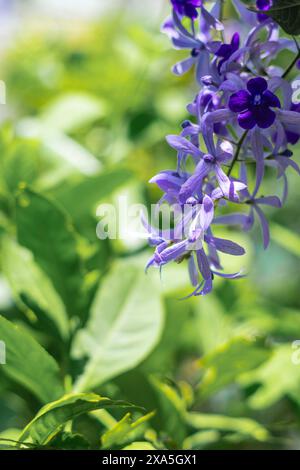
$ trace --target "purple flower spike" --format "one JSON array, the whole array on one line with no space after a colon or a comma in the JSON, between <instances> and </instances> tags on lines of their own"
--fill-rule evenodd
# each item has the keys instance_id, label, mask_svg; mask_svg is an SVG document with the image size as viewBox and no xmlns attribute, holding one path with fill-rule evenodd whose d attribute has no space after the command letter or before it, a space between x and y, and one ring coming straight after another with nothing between
<instances>
[{"instance_id":1,"label":"purple flower spike","mask_svg":"<svg viewBox=\"0 0 300 470\"><path fill-rule=\"evenodd\" d=\"M221 59L218 64L218 70L220 74L222 65L232 56L232 54L235 52L239 49L240 41L240 37L238 33L235 33L232 37L231 43L229 44L222 44L215 54L216 56L221 58Z\"/></svg>"},{"instance_id":2,"label":"purple flower spike","mask_svg":"<svg viewBox=\"0 0 300 470\"><path fill-rule=\"evenodd\" d=\"M192 19L196 19L198 16L197 8L201 6L202 6L202 0L171 0L171 2L175 11L181 16L186 16Z\"/></svg>"},{"instance_id":3,"label":"purple flower spike","mask_svg":"<svg viewBox=\"0 0 300 470\"><path fill-rule=\"evenodd\" d=\"M261 77L255 77L257 78L250 79L247 84L247 90L241 90L230 96L229 103L229 109L233 112L238 113L238 121L240 126L244 129L252 129L256 125L260 128L267 129L274 123L276 116L275 112L271 108L275 107L280 108L281 106L280 102L276 95L269 90L267 81Z\"/></svg>"}]
</instances>

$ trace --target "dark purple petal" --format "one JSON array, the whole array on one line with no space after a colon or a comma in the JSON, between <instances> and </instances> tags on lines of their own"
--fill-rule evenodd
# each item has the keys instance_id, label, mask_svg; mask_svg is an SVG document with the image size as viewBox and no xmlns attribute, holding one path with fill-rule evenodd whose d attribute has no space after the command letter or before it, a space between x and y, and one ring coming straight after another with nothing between
<instances>
[{"instance_id":1,"label":"dark purple petal","mask_svg":"<svg viewBox=\"0 0 300 470\"><path fill-rule=\"evenodd\" d=\"M246 110L238 115L238 120L239 124L243 129L247 130L251 129L256 125L256 121L254 117L252 112L250 110Z\"/></svg>"},{"instance_id":2,"label":"dark purple petal","mask_svg":"<svg viewBox=\"0 0 300 470\"><path fill-rule=\"evenodd\" d=\"M247 88L252 95L261 94L267 90L268 86L267 81L262 77L257 77L249 80L247 84Z\"/></svg>"},{"instance_id":3,"label":"dark purple petal","mask_svg":"<svg viewBox=\"0 0 300 470\"><path fill-rule=\"evenodd\" d=\"M234 33L234 35L232 37L231 44L232 48L232 52L236 52L234 51L238 50L240 43L240 37L238 33Z\"/></svg>"},{"instance_id":4,"label":"dark purple petal","mask_svg":"<svg viewBox=\"0 0 300 470\"><path fill-rule=\"evenodd\" d=\"M269 107L265 106L258 106L252 108L252 112L254 116L254 118L258 127L265 129L270 127L274 122L276 118L276 116L275 112L270 109Z\"/></svg>"},{"instance_id":5,"label":"dark purple petal","mask_svg":"<svg viewBox=\"0 0 300 470\"><path fill-rule=\"evenodd\" d=\"M241 90L237 92L230 96L228 105L229 109L233 112L241 112L248 109L248 107L250 103L250 94L245 90Z\"/></svg>"},{"instance_id":6,"label":"dark purple petal","mask_svg":"<svg viewBox=\"0 0 300 470\"><path fill-rule=\"evenodd\" d=\"M262 11L266 11L270 9L272 5L272 0L256 0L256 5L258 9Z\"/></svg>"},{"instance_id":7,"label":"dark purple petal","mask_svg":"<svg viewBox=\"0 0 300 470\"><path fill-rule=\"evenodd\" d=\"M269 90L266 90L263 94L263 103L271 107L276 107L280 108L281 106L281 105L280 101L276 95Z\"/></svg>"}]
</instances>

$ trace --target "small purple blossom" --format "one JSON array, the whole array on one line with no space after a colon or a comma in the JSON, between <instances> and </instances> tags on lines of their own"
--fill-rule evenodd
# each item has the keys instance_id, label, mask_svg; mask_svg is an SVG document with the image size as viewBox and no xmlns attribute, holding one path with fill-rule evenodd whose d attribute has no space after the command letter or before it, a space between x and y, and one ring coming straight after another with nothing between
<instances>
[{"instance_id":1,"label":"small purple blossom","mask_svg":"<svg viewBox=\"0 0 300 470\"><path fill-rule=\"evenodd\" d=\"M218 63L218 72L221 73L221 69L223 64L239 49L240 41L240 37L238 33L235 33L232 37L231 43L229 44L222 44L215 54L217 57L221 58Z\"/></svg>"},{"instance_id":2,"label":"small purple blossom","mask_svg":"<svg viewBox=\"0 0 300 470\"><path fill-rule=\"evenodd\" d=\"M256 6L258 10L263 11L267 11L272 7L273 3L273 1L271 0L256 0ZM257 16L259 21L262 22L269 18L268 17L266 14L262 13L258 13Z\"/></svg>"},{"instance_id":3,"label":"small purple blossom","mask_svg":"<svg viewBox=\"0 0 300 470\"><path fill-rule=\"evenodd\" d=\"M175 11L181 16L186 16L192 19L196 19L198 17L198 13L197 8L201 7L202 3L202 0L171 0L171 2Z\"/></svg>"},{"instance_id":4,"label":"small purple blossom","mask_svg":"<svg viewBox=\"0 0 300 470\"><path fill-rule=\"evenodd\" d=\"M276 116L275 112L270 108L280 108L281 106L280 102L276 95L269 90L267 81L261 77L251 78L247 83L247 90L241 90L230 96L228 107L231 111L238 114L238 121L240 126L244 129L251 129L256 125L261 128L265 129L269 127L274 123Z\"/></svg>"}]
</instances>

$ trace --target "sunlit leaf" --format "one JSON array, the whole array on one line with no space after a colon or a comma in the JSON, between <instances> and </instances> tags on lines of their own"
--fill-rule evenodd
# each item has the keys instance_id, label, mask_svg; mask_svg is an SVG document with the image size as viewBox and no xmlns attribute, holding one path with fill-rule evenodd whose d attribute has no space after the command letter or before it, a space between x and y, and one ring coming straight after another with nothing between
<instances>
[{"instance_id":1,"label":"sunlit leaf","mask_svg":"<svg viewBox=\"0 0 300 470\"><path fill-rule=\"evenodd\" d=\"M111 378L139 364L151 351L161 336L164 314L159 293L156 285L151 277L147 277L138 265L128 262L116 264L108 276L101 284L92 306L89 320L85 329L80 331L75 339L73 353L75 358L88 357L87 363L83 372L76 385L76 390L85 391L90 390Z\"/></svg>"},{"instance_id":2,"label":"sunlit leaf","mask_svg":"<svg viewBox=\"0 0 300 470\"><path fill-rule=\"evenodd\" d=\"M25 441L30 438L33 442L41 444L46 444L61 430L63 425L68 421L73 419L85 413L98 409L113 407L129 408L133 406L128 403L119 401L114 401L107 398L92 393L88 394L81 393L79 394L71 394L63 396L62 398L46 405L41 409L35 417L26 427L23 431L19 439L21 441Z\"/></svg>"}]
</instances>

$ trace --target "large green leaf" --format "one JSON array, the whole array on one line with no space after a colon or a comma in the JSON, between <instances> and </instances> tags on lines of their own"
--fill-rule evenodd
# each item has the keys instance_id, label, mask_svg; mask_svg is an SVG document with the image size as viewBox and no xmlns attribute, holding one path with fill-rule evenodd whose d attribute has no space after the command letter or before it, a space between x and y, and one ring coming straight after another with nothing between
<instances>
[{"instance_id":1,"label":"large green leaf","mask_svg":"<svg viewBox=\"0 0 300 470\"><path fill-rule=\"evenodd\" d=\"M164 314L158 289L153 279L142 271L139 264L131 264L127 261L115 265L111 272L103 282L97 293L91 309L91 314L86 328L80 331L75 339L73 353L76 358L88 357L88 360L84 371L76 385L76 390L86 391L98 386L109 379L136 366L146 357L156 344L160 337L162 329Z\"/></svg>"},{"instance_id":2,"label":"large green leaf","mask_svg":"<svg viewBox=\"0 0 300 470\"><path fill-rule=\"evenodd\" d=\"M218 391L227 385L236 381L243 372L253 370L269 358L270 352L266 349L257 345L253 339L245 337L236 337L219 346L213 351L204 356L200 361L200 365L204 371L204 375L199 387L199 393L201 398L205 399Z\"/></svg>"},{"instance_id":3,"label":"large green leaf","mask_svg":"<svg viewBox=\"0 0 300 470\"><path fill-rule=\"evenodd\" d=\"M81 314L82 300L82 285L84 274L83 266L77 248L75 234L70 221L64 212L55 204L50 200L26 187L19 191L20 192L17 198L16 217L18 239L21 244L29 249L33 254L37 262L52 281L55 288L60 295L66 306L69 315Z\"/></svg>"},{"instance_id":4,"label":"large green leaf","mask_svg":"<svg viewBox=\"0 0 300 470\"><path fill-rule=\"evenodd\" d=\"M92 393L88 394L83 393L66 395L58 400L45 405L25 428L22 433L19 439L21 441L25 441L30 438L34 443L47 444L62 428L67 422L83 414L94 410L112 407L130 408L132 405L128 403L120 401L114 401L104 397Z\"/></svg>"},{"instance_id":5,"label":"large green leaf","mask_svg":"<svg viewBox=\"0 0 300 470\"><path fill-rule=\"evenodd\" d=\"M29 390L43 403L56 399L64 393L63 387L59 377L59 369L54 359L27 333L4 318L0 316L0 339L5 342L6 352L6 364L1 367L0 371Z\"/></svg>"},{"instance_id":6,"label":"large green leaf","mask_svg":"<svg viewBox=\"0 0 300 470\"><path fill-rule=\"evenodd\" d=\"M30 305L36 307L35 312L38 316L41 314L45 315L56 326L62 337L67 337L68 333L68 318L63 304L48 278L34 261L31 252L17 244L11 239L4 237L2 244L2 267L4 275L6 276L12 289L15 298L22 308L26 299L30 299ZM28 302L25 307L28 308Z\"/></svg>"}]
</instances>

